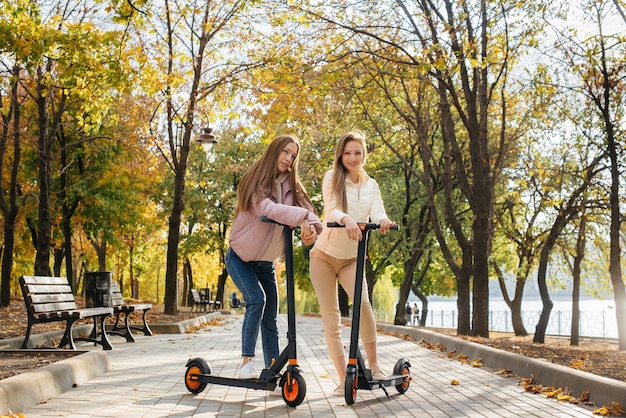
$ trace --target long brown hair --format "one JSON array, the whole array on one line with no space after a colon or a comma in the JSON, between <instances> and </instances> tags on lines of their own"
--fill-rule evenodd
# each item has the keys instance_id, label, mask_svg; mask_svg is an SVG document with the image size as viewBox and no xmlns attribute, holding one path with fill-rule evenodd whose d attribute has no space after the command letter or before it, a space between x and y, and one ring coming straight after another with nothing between
<instances>
[{"instance_id":1,"label":"long brown hair","mask_svg":"<svg viewBox=\"0 0 626 418\"><path fill-rule=\"evenodd\" d=\"M343 212L347 212L348 208L347 198L345 188L345 182L348 171L342 162L342 157L346 144L351 141L356 141L361 145L363 153L363 160L359 171L359 175L362 179L363 167L366 161L367 154L367 150L365 138L365 134L359 130L352 130L341 136L336 145L335 154L333 164L332 193L339 207Z\"/></svg>"},{"instance_id":2,"label":"long brown hair","mask_svg":"<svg viewBox=\"0 0 626 418\"><path fill-rule=\"evenodd\" d=\"M298 147L298 152L289 170L289 175L294 192L294 205L313 209L313 206L308 195L299 178L298 171L298 167L300 146L298 138L294 135L282 135L274 138L264 153L243 176L238 187L238 201L236 213L251 211L256 203L265 198L270 197L273 185L276 178L279 174L277 163L279 156L289 143L294 143Z\"/></svg>"}]
</instances>

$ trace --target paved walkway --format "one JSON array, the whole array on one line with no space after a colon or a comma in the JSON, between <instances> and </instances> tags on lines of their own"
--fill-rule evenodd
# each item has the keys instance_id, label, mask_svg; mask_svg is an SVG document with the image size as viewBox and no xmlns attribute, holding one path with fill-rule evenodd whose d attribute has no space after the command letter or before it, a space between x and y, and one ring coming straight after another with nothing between
<instances>
[{"instance_id":1,"label":"paved walkway","mask_svg":"<svg viewBox=\"0 0 626 418\"><path fill-rule=\"evenodd\" d=\"M410 360L413 379L407 392L401 395L392 387L388 389L391 399L387 399L382 390L358 390L355 405L347 406L343 397L331 396L332 391L338 384L326 351L321 320L315 317L297 316L298 359L307 387L305 400L296 408L287 407L281 397L268 392L209 384L204 391L196 395L189 393L184 385L185 363L191 357L203 357L208 361L214 374L235 377L239 366L241 315L223 316L223 326L205 328L190 334L157 335L150 337L138 337L136 343L126 343L114 337L114 350L107 352L112 367L109 371L55 397L21 412L25 418L142 417L316 417L496 417L593 417L591 408L562 402L526 392L519 386L517 378L505 378L486 367L472 367L425 348L414 342L379 333L379 357L384 370L390 373L399 357ZM286 335L286 317L281 315L279 323L282 335ZM349 342L349 328L344 327L344 340ZM452 380L457 380L460 385L451 385ZM259 342L256 352L261 355ZM256 365L261 366L261 356Z\"/></svg>"}]
</instances>

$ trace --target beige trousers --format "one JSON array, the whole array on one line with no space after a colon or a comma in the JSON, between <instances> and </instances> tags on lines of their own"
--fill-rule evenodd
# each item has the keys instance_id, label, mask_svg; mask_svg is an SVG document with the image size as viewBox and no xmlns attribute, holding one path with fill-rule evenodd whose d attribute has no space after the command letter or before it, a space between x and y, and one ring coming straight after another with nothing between
<instances>
[{"instance_id":1,"label":"beige trousers","mask_svg":"<svg viewBox=\"0 0 626 418\"><path fill-rule=\"evenodd\" d=\"M338 300L337 279L353 301L356 275L356 258L344 260L334 258L315 248L310 253L310 277L317 295L324 327L329 356L332 360L345 354L341 338L341 320ZM376 343L376 323L368 293L367 281L363 279L363 287L360 323L360 333L362 344Z\"/></svg>"}]
</instances>

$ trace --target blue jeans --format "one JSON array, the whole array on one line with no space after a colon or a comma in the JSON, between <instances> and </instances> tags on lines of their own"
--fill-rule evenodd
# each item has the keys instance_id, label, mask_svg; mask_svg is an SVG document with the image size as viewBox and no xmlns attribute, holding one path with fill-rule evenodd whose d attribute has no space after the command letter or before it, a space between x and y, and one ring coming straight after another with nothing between
<instances>
[{"instance_id":1,"label":"blue jeans","mask_svg":"<svg viewBox=\"0 0 626 418\"><path fill-rule=\"evenodd\" d=\"M260 328L265 366L267 368L271 365L272 359L278 359L279 353L279 340L277 323L278 303L278 293L274 263L267 261L254 261L246 262L240 259L233 249L229 248L225 255L225 262L227 270L233 281L243 296L246 308L242 329L242 356L249 357L254 357L258 335Z\"/></svg>"}]
</instances>

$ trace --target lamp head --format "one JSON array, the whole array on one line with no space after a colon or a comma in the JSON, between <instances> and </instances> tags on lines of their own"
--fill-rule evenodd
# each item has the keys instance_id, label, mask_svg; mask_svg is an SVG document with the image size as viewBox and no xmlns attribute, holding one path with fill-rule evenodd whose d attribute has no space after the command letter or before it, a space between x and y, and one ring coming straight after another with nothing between
<instances>
[{"instance_id":1,"label":"lamp head","mask_svg":"<svg viewBox=\"0 0 626 418\"><path fill-rule=\"evenodd\" d=\"M206 127L202 129L202 133L198 136L197 141L202 144L209 144L216 143L217 141L215 137L216 136L212 134L212 130L210 127Z\"/></svg>"}]
</instances>

